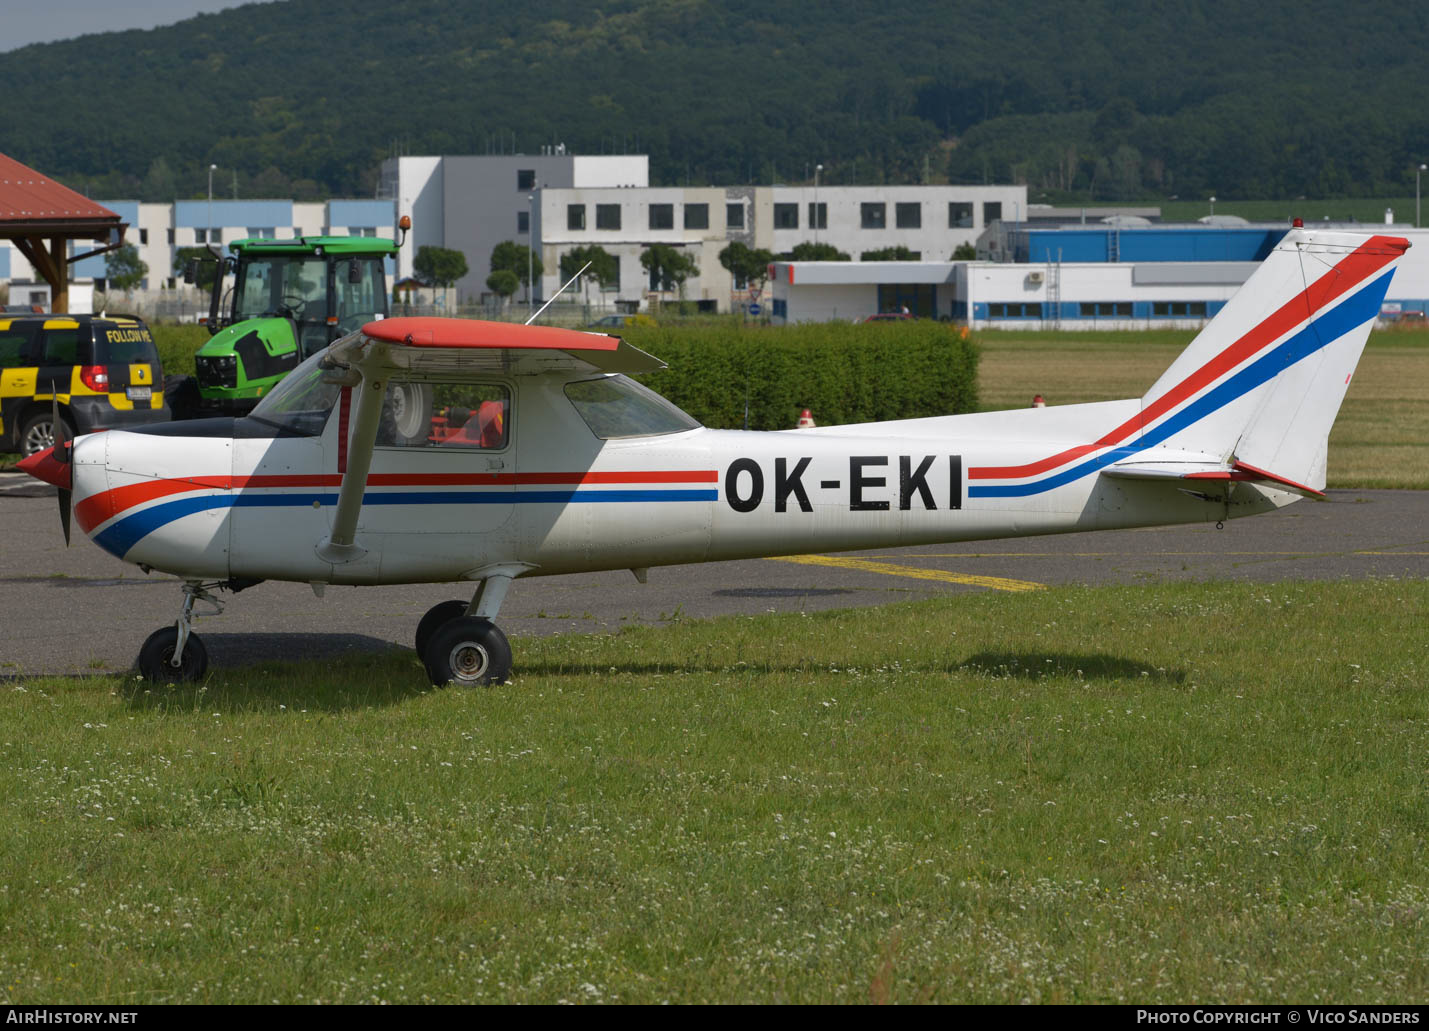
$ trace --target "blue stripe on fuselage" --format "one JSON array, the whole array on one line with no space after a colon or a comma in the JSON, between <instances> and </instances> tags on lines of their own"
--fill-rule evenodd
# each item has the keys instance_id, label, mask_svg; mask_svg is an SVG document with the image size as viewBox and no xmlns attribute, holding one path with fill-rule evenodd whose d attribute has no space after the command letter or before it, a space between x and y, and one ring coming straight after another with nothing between
<instances>
[{"instance_id":1,"label":"blue stripe on fuselage","mask_svg":"<svg viewBox=\"0 0 1429 1031\"><path fill-rule=\"evenodd\" d=\"M455 491L369 492L364 495L364 506L392 505L631 503L717 501L719 493L714 489L673 489L573 490L538 491ZM338 491L272 494L248 491L183 498L155 505L119 520L92 538L98 545L121 559L144 537L172 521L204 511L234 507L303 507L336 505Z\"/></svg>"}]
</instances>

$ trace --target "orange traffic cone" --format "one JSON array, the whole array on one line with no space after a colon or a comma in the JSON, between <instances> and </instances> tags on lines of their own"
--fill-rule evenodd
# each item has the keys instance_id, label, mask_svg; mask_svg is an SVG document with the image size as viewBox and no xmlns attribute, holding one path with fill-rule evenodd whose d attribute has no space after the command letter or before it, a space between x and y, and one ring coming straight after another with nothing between
<instances>
[{"instance_id":1,"label":"orange traffic cone","mask_svg":"<svg viewBox=\"0 0 1429 1031\"><path fill-rule=\"evenodd\" d=\"M812 417L810 409L804 407L799 417L796 428L812 428L816 426L815 420Z\"/></svg>"}]
</instances>

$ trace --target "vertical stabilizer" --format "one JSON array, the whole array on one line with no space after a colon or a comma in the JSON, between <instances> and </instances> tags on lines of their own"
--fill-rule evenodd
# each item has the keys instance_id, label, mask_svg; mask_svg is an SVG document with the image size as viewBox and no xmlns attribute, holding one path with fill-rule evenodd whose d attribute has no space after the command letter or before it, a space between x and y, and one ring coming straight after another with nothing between
<instances>
[{"instance_id":1,"label":"vertical stabilizer","mask_svg":"<svg viewBox=\"0 0 1429 1031\"><path fill-rule=\"evenodd\" d=\"M1322 490L1325 482L1325 454L1328 435L1400 257L1410 245L1403 238L1294 229L1288 235L1142 399L1142 445L1217 456L1229 463L1265 471L1287 481Z\"/></svg>"}]
</instances>

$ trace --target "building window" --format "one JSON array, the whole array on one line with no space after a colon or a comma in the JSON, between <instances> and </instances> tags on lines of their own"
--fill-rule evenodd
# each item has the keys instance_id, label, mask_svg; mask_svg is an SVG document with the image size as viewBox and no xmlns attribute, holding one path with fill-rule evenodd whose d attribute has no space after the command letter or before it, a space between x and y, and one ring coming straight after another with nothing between
<instances>
[{"instance_id":1,"label":"building window","mask_svg":"<svg viewBox=\"0 0 1429 1031\"><path fill-rule=\"evenodd\" d=\"M899 202L895 206L896 227L902 229L916 229L921 228L921 204L917 202L905 203Z\"/></svg>"},{"instance_id":2,"label":"building window","mask_svg":"<svg viewBox=\"0 0 1429 1031\"><path fill-rule=\"evenodd\" d=\"M730 229L743 229L745 225L745 209L743 203L728 203L726 206L726 226Z\"/></svg>"},{"instance_id":3,"label":"building window","mask_svg":"<svg viewBox=\"0 0 1429 1031\"><path fill-rule=\"evenodd\" d=\"M886 229L886 205L882 202L866 202L861 204L861 229Z\"/></svg>"},{"instance_id":4,"label":"building window","mask_svg":"<svg viewBox=\"0 0 1429 1031\"><path fill-rule=\"evenodd\" d=\"M609 281L601 284L601 292L618 292L620 288L620 268L621 260L619 255L612 256L613 278Z\"/></svg>"},{"instance_id":5,"label":"building window","mask_svg":"<svg viewBox=\"0 0 1429 1031\"><path fill-rule=\"evenodd\" d=\"M1041 303L989 303L988 308L988 318L1042 318Z\"/></svg>"},{"instance_id":6,"label":"building window","mask_svg":"<svg viewBox=\"0 0 1429 1031\"><path fill-rule=\"evenodd\" d=\"M195 244L207 244L207 230L202 228L195 228Z\"/></svg>"},{"instance_id":7,"label":"building window","mask_svg":"<svg viewBox=\"0 0 1429 1031\"><path fill-rule=\"evenodd\" d=\"M518 171L517 180L518 178L517 187L518 191L529 191L533 189L535 185L535 172L531 169L522 169Z\"/></svg>"},{"instance_id":8,"label":"building window","mask_svg":"<svg viewBox=\"0 0 1429 1031\"><path fill-rule=\"evenodd\" d=\"M798 229L798 205L794 203L775 203L774 208L774 229Z\"/></svg>"},{"instance_id":9,"label":"building window","mask_svg":"<svg viewBox=\"0 0 1429 1031\"><path fill-rule=\"evenodd\" d=\"M139 231L139 241L141 245L148 245L148 230L141 228Z\"/></svg>"},{"instance_id":10,"label":"building window","mask_svg":"<svg viewBox=\"0 0 1429 1031\"><path fill-rule=\"evenodd\" d=\"M517 234L528 234L530 231L530 215L529 211L521 211L517 213Z\"/></svg>"},{"instance_id":11,"label":"building window","mask_svg":"<svg viewBox=\"0 0 1429 1031\"><path fill-rule=\"evenodd\" d=\"M584 230L586 227L586 207L582 204L570 204L567 208L567 226L568 230Z\"/></svg>"},{"instance_id":12,"label":"building window","mask_svg":"<svg viewBox=\"0 0 1429 1031\"><path fill-rule=\"evenodd\" d=\"M668 230L673 228L673 204L657 204L651 203L649 207L649 229L654 230Z\"/></svg>"},{"instance_id":13,"label":"building window","mask_svg":"<svg viewBox=\"0 0 1429 1031\"><path fill-rule=\"evenodd\" d=\"M827 204L822 202L815 203L811 202L808 206L808 220L810 229L827 229Z\"/></svg>"},{"instance_id":14,"label":"building window","mask_svg":"<svg viewBox=\"0 0 1429 1031\"><path fill-rule=\"evenodd\" d=\"M274 239L276 235L276 229L273 227L247 227L247 233L249 238L263 239ZM365 230L355 229L350 230L351 235L366 235ZM375 228L372 233L375 235Z\"/></svg>"},{"instance_id":15,"label":"building window","mask_svg":"<svg viewBox=\"0 0 1429 1031\"><path fill-rule=\"evenodd\" d=\"M684 209L684 229L689 230L703 230L709 228L709 204L699 203L701 204L685 204Z\"/></svg>"},{"instance_id":16,"label":"building window","mask_svg":"<svg viewBox=\"0 0 1429 1031\"><path fill-rule=\"evenodd\" d=\"M1002 204L999 202L985 202L983 205L983 225L986 226L1002 218Z\"/></svg>"},{"instance_id":17,"label":"building window","mask_svg":"<svg viewBox=\"0 0 1429 1031\"><path fill-rule=\"evenodd\" d=\"M600 230L621 230L621 209L619 204L597 204L596 209L596 228Z\"/></svg>"},{"instance_id":18,"label":"building window","mask_svg":"<svg viewBox=\"0 0 1429 1031\"><path fill-rule=\"evenodd\" d=\"M880 312L906 312L920 318L937 318L937 303L936 286L932 284L880 284L878 288L878 303Z\"/></svg>"},{"instance_id":19,"label":"building window","mask_svg":"<svg viewBox=\"0 0 1429 1031\"><path fill-rule=\"evenodd\" d=\"M1199 317L1204 318L1206 314L1206 304L1203 300L1199 302L1154 302L1152 306L1154 316L1166 316Z\"/></svg>"},{"instance_id":20,"label":"building window","mask_svg":"<svg viewBox=\"0 0 1429 1031\"><path fill-rule=\"evenodd\" d=\"M1082 302L1079 306L1080 317L1111 317L1115 316L1128 317L1132 316L1133 307L1131 302Z\"/></svg>"},{"instance_id":21,"label":"building window","mask_svg":"<svg viewBox=\"0 0 1429 1031\"><path fill-rule=\"evenodd\" d=\"M209 242L215 244L222 244L223 240L222 232L221 228L215 227L210 230Z\"/></svg>"},{"instance_id":22,"label":"building window","mask_svg":"<svg viewBox=\"0 0 1429 1031\"><path fill-rule=\"evenodd\" d=\"M167 243L172 246L175 242L175 230L171 228L166 229L167 237Z\"/></svg>"},{"instance_id":23,"label":"building window","mask_svg":"<svg viewBox=\"0 0 1429 1031\"><path fill-rule=\"evenodd\" d=\"M948 202L948 228L972 228L974 223L973 212L973 204L969 202Z\"/></svg>"}]
</instances>

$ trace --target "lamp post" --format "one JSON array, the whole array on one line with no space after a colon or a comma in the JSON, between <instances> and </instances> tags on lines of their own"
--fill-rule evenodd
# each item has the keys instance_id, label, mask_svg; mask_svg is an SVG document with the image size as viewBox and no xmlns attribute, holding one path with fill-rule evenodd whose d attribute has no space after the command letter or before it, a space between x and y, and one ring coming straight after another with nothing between
<instances>
[{"instance_id":1,"label":"lamp post","mask_svg":"<svg viewBox=\"0 0 1429 1031\"><path fill-rule=\"evenodd\" d=\"M1422 173L1429 168L1426 164L1421 163L1416 170L1416 215L1415 224L1416 228L1420 226L1421 209L1420 204L1420 182Z\"/></svg>"},{"instance_id":2,"label":"lamp post","mask_svg":"<svg viewBox=\"0 0 1429 1031\"><path fill-rule=\"evenodd\" d=\"M818 198L819 184L819 180L822 169L822 164L816 164L814 178L814 209L813 213L814 231L814 241L816 245L819 241L818 233L820 226Z\"/></svg>"},{"instance_id":3,"label":"lamp post","mask_svg":"<svg viewBox=\"0 0 1429 1031\"><path fill-rule=\"evenodd\" d=\"M1213 195L1209 197L1210 211L1210 215L1214 217L1214 205L1216 201L1216 197Z\"/></svg>"},{"instance_id":4,"label":"lamp post","mask_svg":"<svg viewBox=\"0 0 1429 1031\"><path fill-rule=\"evenodd\" d=\"M212 211L213 189L213 173L219 167L215 164L210 164L208 172L208 193L207 224L205 232L205 245L211 245L210 237L212 232Z\"/></svg>"},{"instance_id":5,"label":"lamp post","mask_svg":"<svg viewBox=\"0 0 1429 1031\"><path fill-rule=\"evenodd\" d=\"M534 247L534 192L528 195L528 302L528 315L534 313L533 253Z\"/></svg>"}]
</instances>

